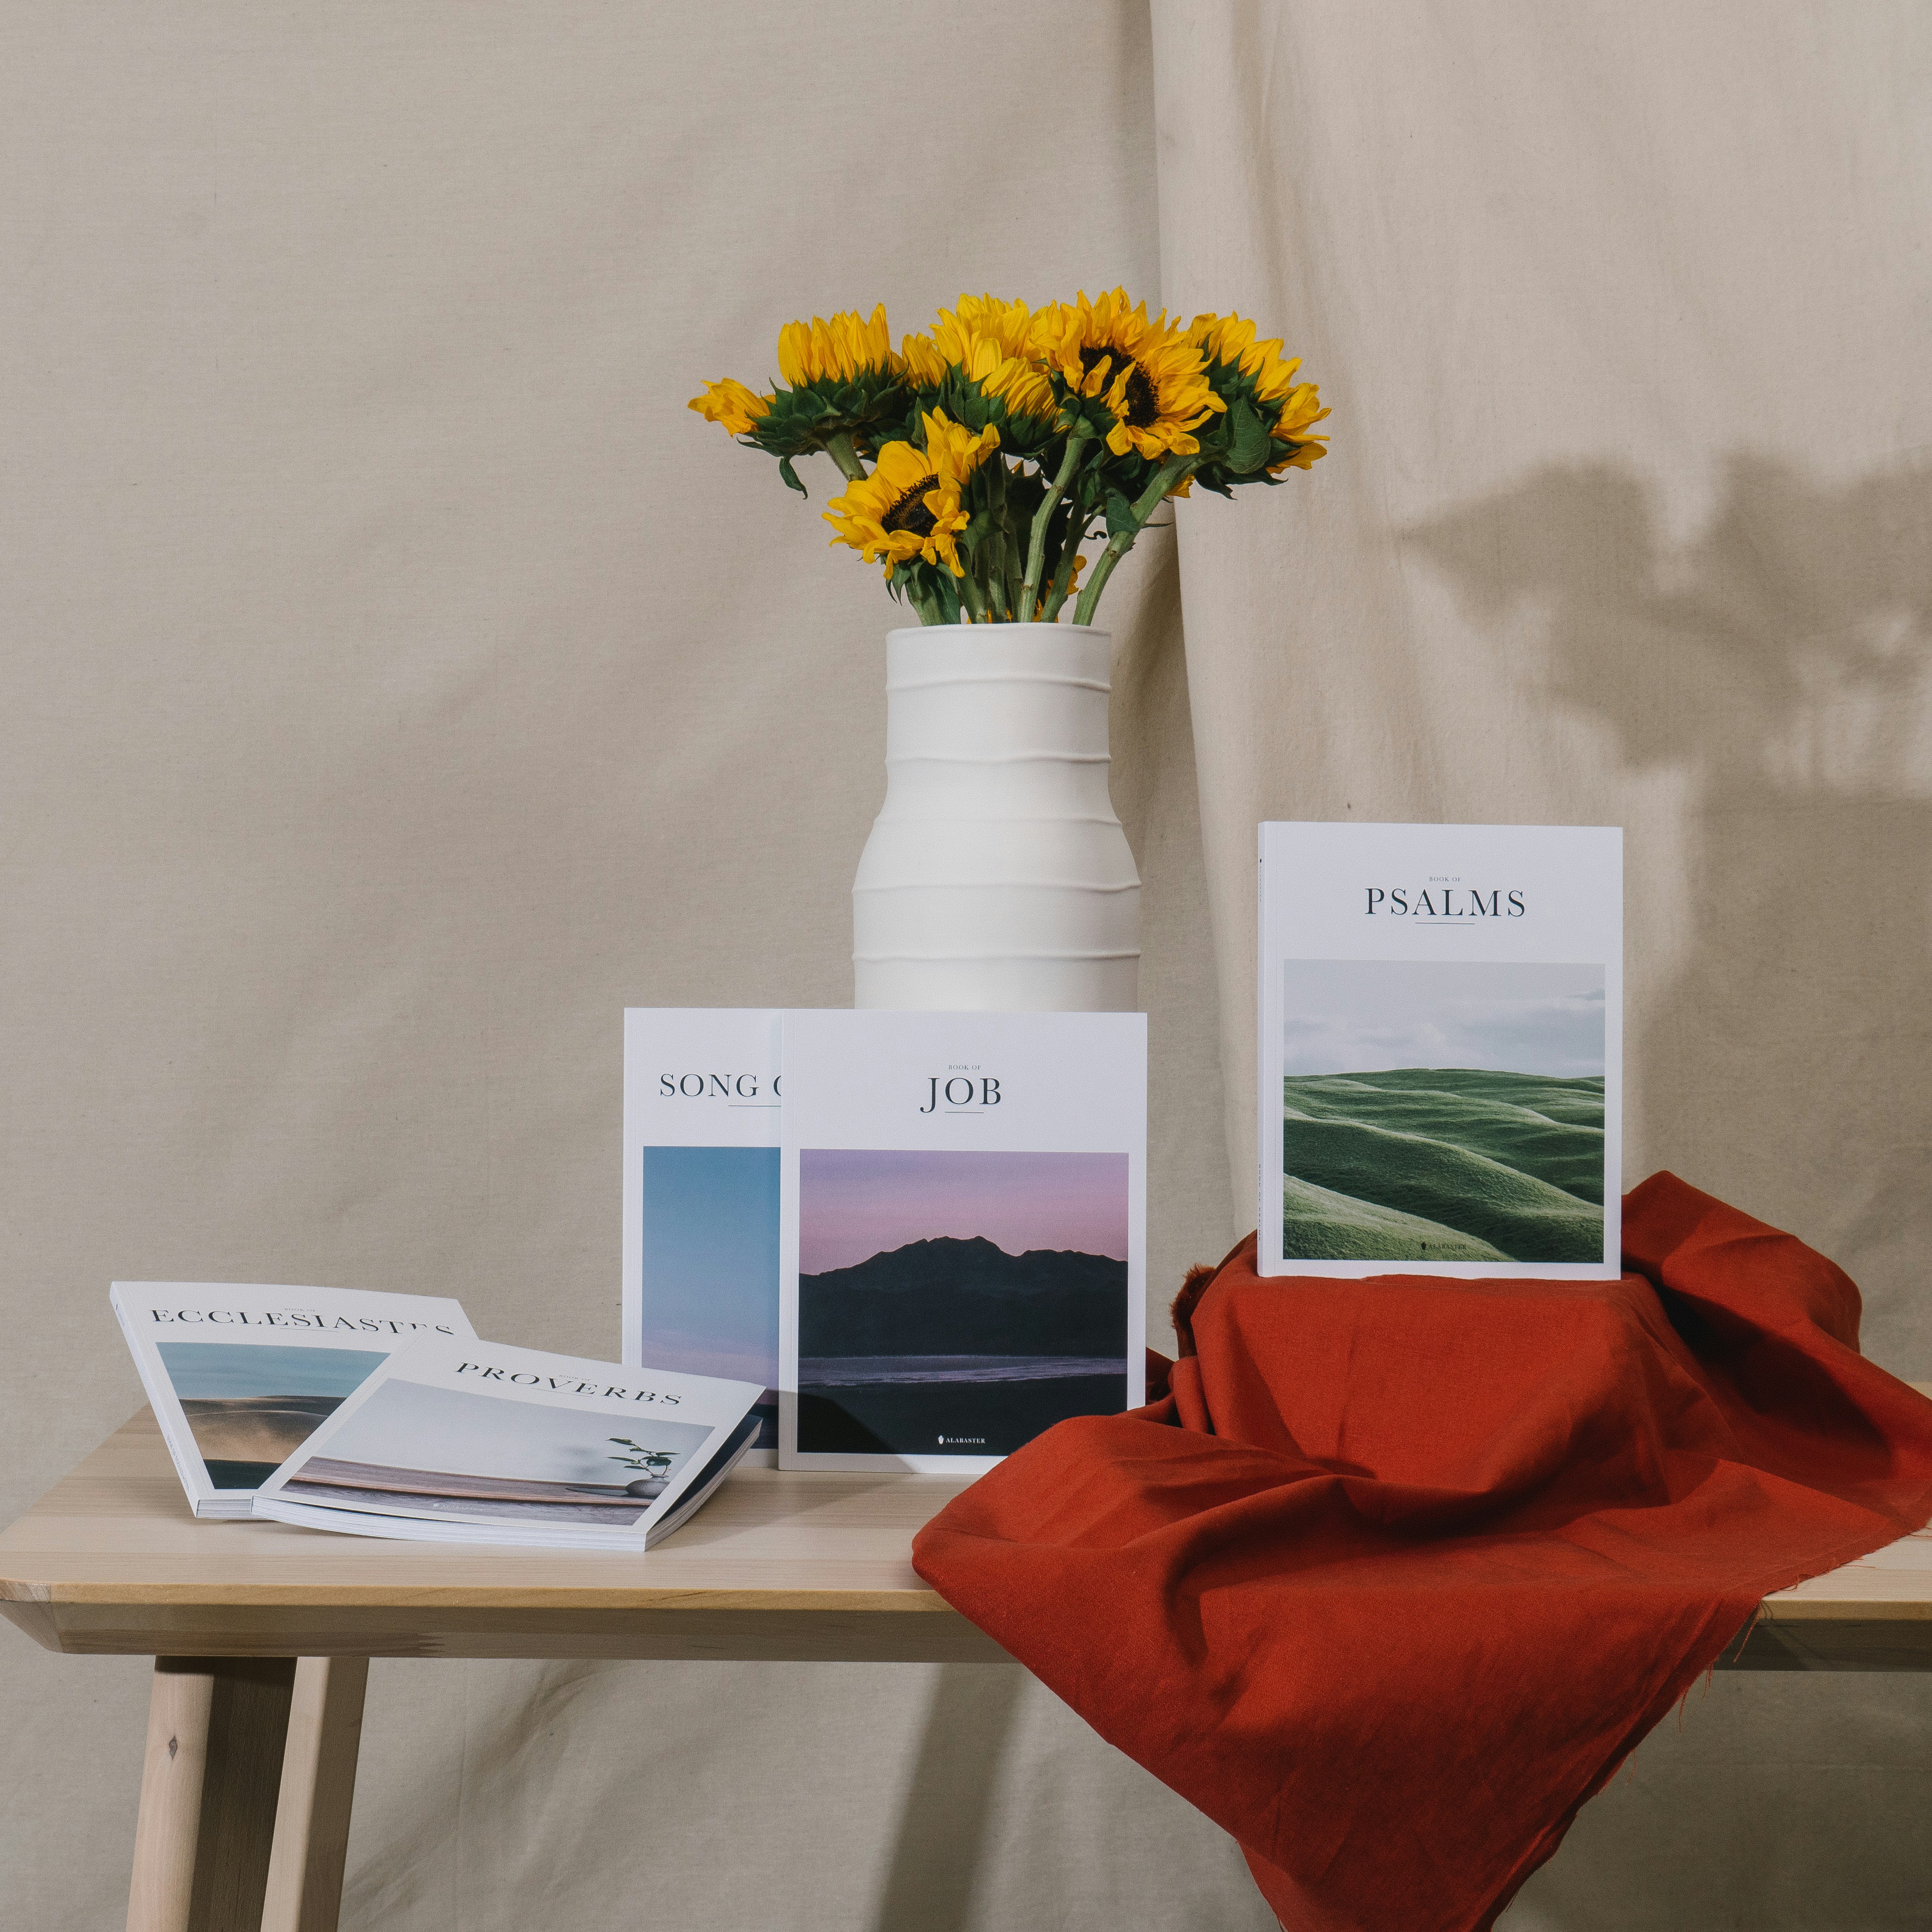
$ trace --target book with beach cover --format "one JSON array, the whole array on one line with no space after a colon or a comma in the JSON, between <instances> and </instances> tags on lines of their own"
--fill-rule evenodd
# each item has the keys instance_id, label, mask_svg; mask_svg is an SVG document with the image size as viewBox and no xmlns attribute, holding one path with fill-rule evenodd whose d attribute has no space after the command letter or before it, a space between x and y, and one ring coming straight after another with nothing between
<instances>
[{"instance_id":1,"label":"book with beach cover","mask_svg":"<svg viewBox=\"0 0 1932 1932\"><path fill-rule=\"evenodd\" d=\"M756 1437L760 1384L689 1376L436 1336L398 1351L256 1493L253 1514L311 1528L381 1538L521 1546L640 1550L669 1534L706 1501Z\"/></svg>"},{"instance_id":2,"label":"book with beach cover","mask_svg":"<svg viewBox=\"0 0 1932 1932\"><path fill-rule=\"evenodd\" d=\"M775 1009L626 1009L624 1017L622 1359L627 1364L761 1384L759 1436L747 1460L769 1466L776 1462L779 1186L779 1012Z\"/></svg>"},{"instance_id":3,"label":"book with beach cover","mask_svg":"<svg viewBox=\"0 0 1932 1932\"><path fill-rule=\"evenodd\" d=\"M1263 1274L1590 1278L1620 1272L1622 832L1617 828L1340 823L1264 823L1260 828L1258 1091L1259 1268Z\"/></svg>"},{"instance_id":4,"label":"book with beach cover","mask_svg":"<svg viewBox=\"0 0 1932 1932\"><path fill-rule=\"evenodd\" d=\"M463 1340L474 1333L460 1305L452 1299L312 1287L189 1282L114 1282L110 1294L155 1417L195 1515L204 1517L247 1517L255 1490L405 1342L424 1334Z\"/></svg>"},{"instance_id":5,"label":"book with beach cover","mask_svg":"<svg viewBox=\"0 0 1932 1932\"><path fill-rule=\"evenodd\" d=\"M938 1012L877 1010L788 1012L784 1016L780 1364L782 1467L975 1473L1065 1418L1119 1412L1144 1400L1146 1046L1145 1016L1130 1012Z\"/></svg>"}]
</instances>

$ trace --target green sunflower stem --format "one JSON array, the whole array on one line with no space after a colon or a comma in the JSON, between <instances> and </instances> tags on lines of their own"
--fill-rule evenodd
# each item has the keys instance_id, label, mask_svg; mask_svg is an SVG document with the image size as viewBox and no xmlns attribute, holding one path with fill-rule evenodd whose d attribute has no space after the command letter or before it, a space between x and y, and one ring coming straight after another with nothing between
<instances>
[{"instance_id":1,"label":"green sunflower stem","mask_svg":"<svg viewBox=\"0 0 1932 1932\"><path fill-rule=\"evenodd\" d=\"M1131 547L1166 495L1199 463L1198 455L1173 458L1161 467L1131 508L1130 524L1111 538L1090 578L1081 593L1073 621L1078 625L1090 625L1101 594L1117 563Z\"/></svg>"},{"instance_id":2,"label":"green sunflower stem","mask_svg":"<svg viewBox=\"0 0 1932 1932\"><path fill-rule=\"evenodd\" d=\"M1004 463L994 459L998 476L992 490L997 514L997 527L992 548L992 562L988 572L989 602L994 615L1001 620L1011 620L1018 602L1018 552L1010 487L1010 475Z\"/></svg>"},{"instance_id":3,"label":"green sunflower stem","mask_svg":"<svg viewBox=\"0 0 1932 1932\"><path fill-rule=\"evenodd\" d=\"M1077 516L1069 522L1060 555L1040 611L1041 622L1056 622L1071 590L1080 544L1086 534L1087 518Z\"/></svg>"},{"instance_id":4,"label":"green sunflower stem","mask_svg":"<svg viewBox=\"0 0 1932 1932\"><path fill-rule=\"evenodd\" d=\"M956 586L967 614L964 620L969 622L988 621L985 592L969 570L956 580Z\"/></svg>"},{"instance_id":5,"label":"green sunflower stem","mask_svg":"<svg viewBox=\"0 0 1932 1932\"><path fill-rule=\"evenodd\" d=\"M848 481L854 482L865 480L868 472L857 453L850 433L840 432L827 438L824 447Z\"/></svg>"},{"instance_id":6,"label":"green sunflower stem","mask_svg":"<svg viewBox=\"0 0 1932 1932\"><path fill-rule=\"evenodd\" d=\"M1034 620L1048 534L1052 518L1077 468L1082 447L1088 438L1077 429L1070 431L1063 460L1058 473L1046 492L1033 520L1024 575L1022 584L1017 620L1026 623Z\"/></svg>"}]
</instances>

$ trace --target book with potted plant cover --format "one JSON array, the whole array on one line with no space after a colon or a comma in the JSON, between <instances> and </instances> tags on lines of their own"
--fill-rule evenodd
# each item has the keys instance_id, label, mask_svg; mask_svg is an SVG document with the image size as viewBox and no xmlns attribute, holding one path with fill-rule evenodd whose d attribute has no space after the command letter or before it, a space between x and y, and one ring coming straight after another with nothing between
<instances>
[{"instance_id":1,"label":"book with potted plant cover","mask_svg":"<svg viewBox=\"0 0 1932 1932\"><path fill-rule=\"evenodd\" d=\"M262 1487L254 1498L254 1514L304 1526L367 1536L448 1543L640 1551L662 1540L700 1508L757 1438L760 1384L646 1369L476 1342L433 1338L398 1351Z\"/></svg>"}]
</instances>

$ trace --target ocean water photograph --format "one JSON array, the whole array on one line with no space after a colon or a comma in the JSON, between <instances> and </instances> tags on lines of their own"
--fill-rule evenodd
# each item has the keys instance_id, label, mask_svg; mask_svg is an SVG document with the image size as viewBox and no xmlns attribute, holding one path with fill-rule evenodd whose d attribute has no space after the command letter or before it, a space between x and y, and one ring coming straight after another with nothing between
<instances>
[{"instance_id":1,"label":"ocean water photograph","mask_svg":"<svg viewBox=\"0 0 1932 1932\"><path fill-rule=\"evenodd\" d=\"M220 1490L258 1488L387 1358L385 1352L280 1344L165 1341L156 1348L214 1486Z\"/></svg>"},{"instance_id":2,"label":"ocean water photograph","mask_svg":"<svg viewBox=\"0 0 1932 1932\"><path fill-rule=\"evenodd\" d=\"M1126 1404L1130 1163L1126 1154L806 1150L800 1152L799 1449L808 1453L988 1456L1010 1453L1058 1421L1075 1415L1118 1413Z\"/></svg>"},{"instance_id":3,"label":"ocean water photograph","mask_svg":"<svg viewBox=\"0 0 1932 1932\"><path fill-rule=\"evenodd\" d=\"M640 1298L644 1361L660 1369L758 1383L765 1389L756 1448L776 1448L780 1154L776 1147L648 1146L642 1148Z\"/></svg>"},{"instance_id":4,"label":"ocean water photograph","mask_svg":"<svg viewBox=\"0 0 1932 1932\"><path fill-rule=\"evenodd\" d=\"M1282 1065L1284 1256L1295 1259L1554 1263L1598 1262L1604 1242L1606 979L1601 964L1296 960L1286 962Z\"/></svg>"},{"instance_id":5,"label":"ocean water photograph","mask_svg":"<svg viewBox=\"0 0 1932 1932\"><path fill-rule=\"evenodd\" d=\"M622 1528L632 1526L710 1433L706 1426L639 1414L618 1415L397 1380L384 1382L327 1444L328 1455L310 1457L283 1486L290 1502L326 1502L381 1514L556 1522Z\"/></svg>"}]
</instances>

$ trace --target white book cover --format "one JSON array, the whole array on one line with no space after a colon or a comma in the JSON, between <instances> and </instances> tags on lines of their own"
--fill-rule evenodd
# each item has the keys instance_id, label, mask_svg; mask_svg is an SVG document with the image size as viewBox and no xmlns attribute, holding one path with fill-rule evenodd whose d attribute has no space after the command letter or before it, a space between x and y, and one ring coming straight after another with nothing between
<instances>
[{"instance_id":1,"label":"white book cover","mask_svg":"<svg viewBox=\"0 0 1932 1932\"><path fill-rule=\"evenodd\" d=\"M779 1012L775 1009L627 1009L624 1016L622 1312L622 1358L626 1363L760 1383L761 1431L746 1460L771 1466L776 1462L779 1214Z\"/></svg>"},{"instance_id":2,"label":"white book cover","mask_svg":"<svg viewBox=\"0 0 1932 1932\"><path fill-rule=\"evenodd\" d=\"M204 1517L247 1516L257 1486L403 1344L422 1334L468 1339L474 1330L454 1300L352 1290L251 1284L119 1282L111 1285L110 1304L124 1330L149 1402L195 1515Z\"/></svg>"},{"instance_id":3,"label":"white book cover","mask_svg":"<svg viewBox=\"0 0 1932 1932\"><path fill-rule=\"evenodd\" d=\"M979 1473L1061 1419L1138 1407L1144 1400L1146 1021L1140 1013L956 1013L868 1010L787 1012L783 1031L780 1458L782 1467Z\"/></svg>"},{"instance_id":4,"label":"white book cover","mask_svg":"<svg viewBox=\"0 0 1932 1932\"><path fill-rule=\"evenodd\" d=\"M1342 823L1265 823L1260 826L1258 1236L1260 1272L1359 1277L1388 1274L1584 1279L1620 1273L1623 838L1620 828Z\"/></svg>"},{"instance_id":5,"label":"white book cover","mask_svg":"<svg viewBox=\"0 0 1932 1932\"><path fill-rule=\"evenodd\" d=\"M253 1514L311 1527L408 1540L641 1551L698 1480L718 1475L734 1441L749 1440L751 1410L763 1390L757 1384L641 1369L473 1341L454 1344L436 1337L399 1351L256 1494Z\"/></svg>"}]
</instances>

